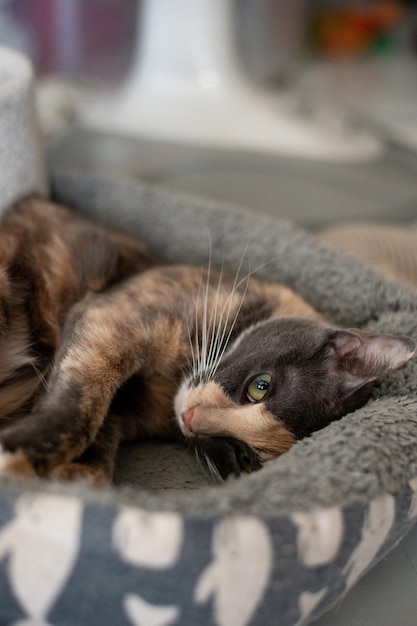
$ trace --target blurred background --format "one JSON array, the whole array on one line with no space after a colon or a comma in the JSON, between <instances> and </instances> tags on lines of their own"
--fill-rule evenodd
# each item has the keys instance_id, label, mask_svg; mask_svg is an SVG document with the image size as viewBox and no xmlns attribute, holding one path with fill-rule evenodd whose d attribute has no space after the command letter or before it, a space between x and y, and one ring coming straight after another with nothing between
<instances>
[{"instance_id":1,"label":"blurred background","mask_svg":"<svg viewBox=\"0 0 417 626\"><path fill-rule=\"evenodd\" d=\"M236 39L242 63L255 80L281 83L289 78L293 67L307 61L329 59L358 59L363 61L372 57L386 58L400 53L411 54L417 53L417 21L416 2L403 0L257 0L236 0L232 3L234 14L234 32L229 34ZM40 0L33 2L22 0L0 0L0 40L2 44L21 50L30 56L39 76L59 75L115 85L121 84L128 74L137 42L144 34L141 28L145 1L135 0L88 0ZM164 1L166 6L175 5L177 11L183 7L181 0Z\"/></svg>"},{"instance_id":2,"label":"blurred background","mask_svg":"<svg viewBox=\"0 0 417 626\"><path fill-rule=\"evenodd\" d=\"M108 0L0 0L0 43L27 53L35 66L37 104L51 172L63 170L110 173L209 198L236 203L251 210L287 218L316 234L328 245L351 253L416 288L417 284L417 2L393 0ZM416 622L415 567L417 560L417 534L413 531L405 541L359 583L342 605L316 622L317 626L349 626L353 624L413 626Z\"/></svg>"},{"instance_id":3,"label":"blurred background","mask_svg":"<svg viewBox=\"0 0 417 626\"><path fill-rule=\"evenodd\" d=\"M32 59L38 77L37 92L40 117L52 168L111 172L211 198L235 202L251 209L286 217L307 228L318 229L329 224L354 220L409 222L417 218L417 71L417 3L397 0L159 0L37 0L0 0L0 43L21 50Z\"/></svg>"}]
</instances>

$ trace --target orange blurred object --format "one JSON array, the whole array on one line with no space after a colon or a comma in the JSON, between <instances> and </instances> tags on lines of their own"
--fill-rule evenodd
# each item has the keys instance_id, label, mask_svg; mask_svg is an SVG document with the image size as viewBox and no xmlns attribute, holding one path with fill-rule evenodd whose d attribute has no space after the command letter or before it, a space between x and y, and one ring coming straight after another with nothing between
<instances>
[{"instance_id":1,"label":"orange blurred object","mask_svg":"<svg viewBox=\"0 0 417 626\"><path fill-rule=\"evenodd\" d=\"M315 12L312 19L312 42L314 50L332 55L349 54L360 54L372 51L385 50L388 46L390 39L394 39L394 32L404 15L404 9L401 2L393 0L382 0L366 7L353 5L341 8L335 8Z\"/></svg>"}]
</instances>

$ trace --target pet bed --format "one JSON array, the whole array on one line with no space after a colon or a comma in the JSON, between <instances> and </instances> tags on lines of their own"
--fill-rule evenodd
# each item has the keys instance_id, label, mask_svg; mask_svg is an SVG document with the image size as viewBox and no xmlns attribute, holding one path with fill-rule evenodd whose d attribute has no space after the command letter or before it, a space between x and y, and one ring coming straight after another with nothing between
<instances>
[{"instance_id":1,"label":"pet bed","mask_svg":"<svg viewBox=\"0 0 417 626\"><path fill-rule=\"evenodd\" d=\"M2 478L0 509L0 624L99 625L115 626L213 624L220 626L245 626L278 623L282 626L307 623L338 600L371 566L384 557L412 526L417 515L417 359L390 375L375 389L374 398L365 407L296 444L288 453L268 464L262 471L216 486L154 493L129 486L96 490L87 487ZM52 197L81 212L139 235L166 260L192 262L207 259L209 237L213 262L235 271L244 253L252 268L263 265L258 274L291 285L336 324L417 336L417 293L389 282L361 264L325 248L287 222L244 212L237 208L184 197L126 180L66 173L53 176Z\"/></svg>"}]
</instances>

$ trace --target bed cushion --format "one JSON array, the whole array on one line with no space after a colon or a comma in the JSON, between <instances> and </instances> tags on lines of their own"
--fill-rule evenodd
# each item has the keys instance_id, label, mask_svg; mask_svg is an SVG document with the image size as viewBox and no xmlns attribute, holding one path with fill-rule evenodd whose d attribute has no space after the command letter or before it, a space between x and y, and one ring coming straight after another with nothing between
<instances>
[{"instance_id":1,"label":"bed cushion","mask_svg":"<svg viewBox=\"0 0 417 626\"><path fill-rule=\"evenodd\" d=\"M0 575L9 594L0 607L2 621L38 615L52 624L214 624L240 626L280 622L284 625L307 623L342 597L361 575L382 558L412 526L417 515L417 437L416 360L412 360L403 370L391 373L375 390L374 397L365 407L296 444L288 453L268 464L262 471L239 479L230 479L220 486L149 491L129 485L100 490L37 482L26 484L3 478L0 516ZM207 259L209 231L214 262L236 269L246 245L251 268L266 263L258 273L293 286L335 323L417 336L417 293L387 281L363 265L327 249L288 223L132 182L113 178L64 174L53 177L53 196L81 212L141 235L152 248L169 260L192 261ZM42 568L33 565L36 554L42 554ZM37 592L30 591L35 580Z\"/></svg>"}]
</instances>

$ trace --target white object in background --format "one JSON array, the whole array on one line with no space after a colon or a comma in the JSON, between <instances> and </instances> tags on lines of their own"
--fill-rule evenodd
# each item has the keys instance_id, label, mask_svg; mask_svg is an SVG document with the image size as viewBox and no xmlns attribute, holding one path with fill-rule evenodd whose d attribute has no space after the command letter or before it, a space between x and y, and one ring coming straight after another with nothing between
<instances>
[{"instance_id":1,"label":"white object in background","mask_svg":"<svg viewBox=\"0 0 417 626\"><path fill-rule=\"evenodd\" d=\"M6 208L15 201L32 192L47 193L46 171L37 122L33 91L33 74L30 64L25 57L4 47L0 47L0 212Z\"/></svg>"},{"instance_id":2,"label":"white object in background","mask_svg":"<svg viewBox=\"0 0 417 626\"><path fill-rule=\"evenodd\" d=\"M121 92L112 97L104 98L85 111L83 124L99 130L169 141L222 148L242 149L294 156L329 160L350 161L374 159L382 153L381 143L369 134L345 126L323 123L322 117L300 115L289 106L286 98L280 103L280 98L254 86L247 78L239 63L233 30L234 15L233 0L144 0L142 13L139 17L138 27L141 31L130 76Z\"/></svg>"}]
</instances>

